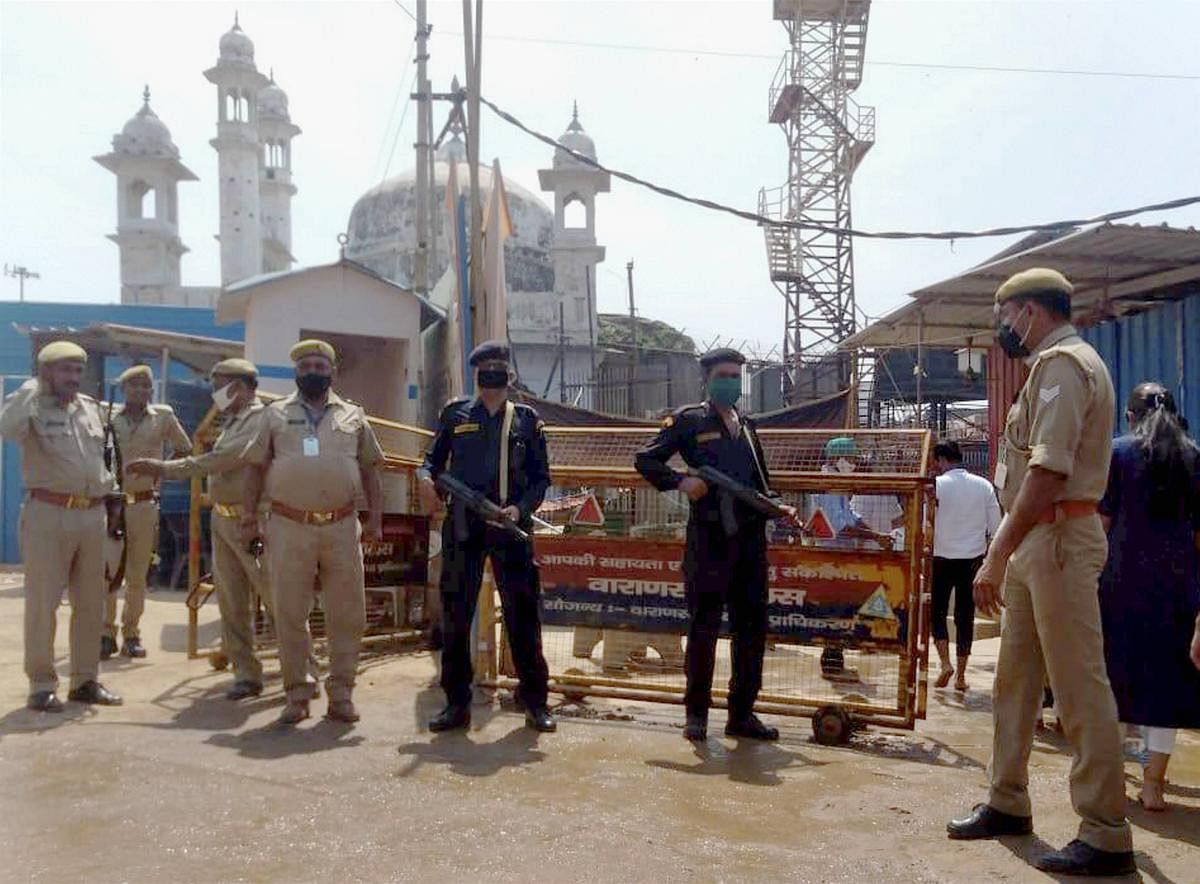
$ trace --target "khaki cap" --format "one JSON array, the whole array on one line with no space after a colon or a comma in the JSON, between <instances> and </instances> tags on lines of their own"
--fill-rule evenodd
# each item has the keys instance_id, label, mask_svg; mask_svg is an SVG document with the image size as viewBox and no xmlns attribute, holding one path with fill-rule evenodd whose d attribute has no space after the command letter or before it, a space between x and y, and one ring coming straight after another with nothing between
<instances>
[{"instance_id":1,"label":"khaki cap","mask_svg":"<svg viewBox=\"0 0 1200 884\"><path fill-rule=\"evenodd\" d=\"M1074 289L1072 283L1059 271L1048 268L1031 268L1010 276L996 291L995 302L1000 304L1016 296L1042 291L1054 291L1070 295Z\"/></svg>"},{"instance_id":2,"label":"khaki cap","mask_svg":"<svg viewBox=\"0 0 1200 884\"><path fill-rule=\"evenodd\" d=\"M210 375L239 376L245 376L258 377L258 369L254 363L244 358L229 358L216 363L210 371Z\"/></svg>"},{"instance_id":3,"label":"khaki cap","mask_svg":"<svg viewBox=\"0 0 1200 884\"><path fill-rule=\"evenodd\" d=\"M81 346L69 341L61 340L49 343L42 347L37 355L37 364L41 366L68 360L75 360L87 363L87 353Z\"/></svg>"},{"instance_id":4,"label":"khaki cap","mask_svg":"<svg viewBox=\"0 0 1200 884\"><path fill-rule=\"evenodd\" d=\"M306 356L317 355L325 357L332 363L336 361L336 353L331 344L318 339L307 339L299 342L292 347L289 353L289 358L294 362Z\"/></svg>"},{"instance_id":5,"label":"khaki cap","mask_svg":"<svg viewBox=\"0 0 1200 884\"><path fill-rule=\"evenodd\" d=\"M135 377L140 376L144 376L152 381L153 377L152 372L149 366L145 364L138 364L128 368L119 375L116 380L117 384L121 385Z\"/></svg>"}]
</instances>

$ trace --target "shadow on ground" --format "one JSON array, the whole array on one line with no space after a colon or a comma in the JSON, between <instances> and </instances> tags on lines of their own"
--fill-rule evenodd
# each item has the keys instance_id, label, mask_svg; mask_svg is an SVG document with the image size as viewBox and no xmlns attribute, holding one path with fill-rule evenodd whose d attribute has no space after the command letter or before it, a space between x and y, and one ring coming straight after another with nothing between
<instances>
[{"instance_id":1,"label":"shadow on ground","mask_svg":"<svg viewBox=\"0 0 1200 884\"><path fill-rule=\"evenodd\" d=\"M443 765L456 774L473 777L489 777L506 768L520 767L537 763L545 759L545 753L537 748L539 734L521 724L499 739L491 742L475 741L468 730L436 734L426 742L412 742L399 746L397 750L400 755L408 757L408 761L396 772L395 777L408 777L425 765Z\"/></svg>"}]
</instances>

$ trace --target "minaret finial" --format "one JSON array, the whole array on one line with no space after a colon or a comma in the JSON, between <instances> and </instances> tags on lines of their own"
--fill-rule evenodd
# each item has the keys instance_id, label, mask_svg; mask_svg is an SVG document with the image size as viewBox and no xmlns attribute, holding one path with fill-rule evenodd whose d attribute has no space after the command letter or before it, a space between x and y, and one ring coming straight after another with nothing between
<instances>
[{"instance_id":1,"label":"minaret finial","mask_svg":"<svg viewBox=\"0 0 1200 884\"><path fill-rule=\"evenodd\" d=\"M578 122L578 105L577 100L573 102L573 122Z\"/></svg>"},{"instance_id":2,"label":"minaret finial","mask_svg":"<svg viewBox=\"0 0 1200 884\"><path fill-rule=\"evenodd\" d=\"M143 96L144 106L148 108L150 97L150 90L148 84L145 84L144 87Z\"/></svg>"},{"instance_id":3,"label":"minaret finial","mask_svg":"<svg viewBox=\"0 0 1200 884\"><path fill-rule=\"evenodd\" d=\"M269 68L269 82L274 85L275 82L273 72L273 66Z\"/></svg>"},{"instance_id":4,"label":"minaret finial","mask_svg":"<svg viewBox=\"0 0 1200 884\"><path fill-rule=\"evenodd\" d=\"M233 30L240 30L239 17L239 12L235 8L235 19L233 27Z\"/></svg>"}]
</instances>

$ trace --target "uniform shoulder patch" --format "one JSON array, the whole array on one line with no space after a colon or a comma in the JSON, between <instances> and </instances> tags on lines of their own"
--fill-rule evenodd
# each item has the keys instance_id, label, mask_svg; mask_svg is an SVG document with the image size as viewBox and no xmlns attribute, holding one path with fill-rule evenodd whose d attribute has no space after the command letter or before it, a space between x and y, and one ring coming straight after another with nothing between
<instances>
[{"instance_id":1,"label":"uniform shoulder patch","mask_svg":"<svg viewBox=\"0 0 1200 884\"><path fill-rule=\"evenodd\" d=\"M704 405L699 403L682 406L678 408L664 419L663 426L668 428L688 417L693 413L704 410Z\"/></svg>"}]
</instances>

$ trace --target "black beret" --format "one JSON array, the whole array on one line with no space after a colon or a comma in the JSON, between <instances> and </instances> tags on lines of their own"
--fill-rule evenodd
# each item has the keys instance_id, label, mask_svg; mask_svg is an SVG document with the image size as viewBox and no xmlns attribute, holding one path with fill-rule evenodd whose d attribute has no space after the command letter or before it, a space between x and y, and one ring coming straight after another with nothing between
<instances>
[{"instance_id":1,"label":"black beret","mask_svg":"<svg viewBox=\"0 0 1200 884\"><path fill-rule=\"evenodd\" d=\"M734 363L738 365L744 365L746 360L743 354L732 348L717 348L706 353L701 356L699 361L702 368L707 370L720 363Z\"/></svg>"},{"instance_id":2,"label":"black beret","mask_svg":"<svg viewBox=\"0 0 1200 884\"><path fill-rule=\"evenodd\" d=\"M483 362L492 361L501 361L506 363L510 362L510 352L507 343L497 340L481 342L469 355L469 365L473 367Z\"/></svg>"}]
</instances>

